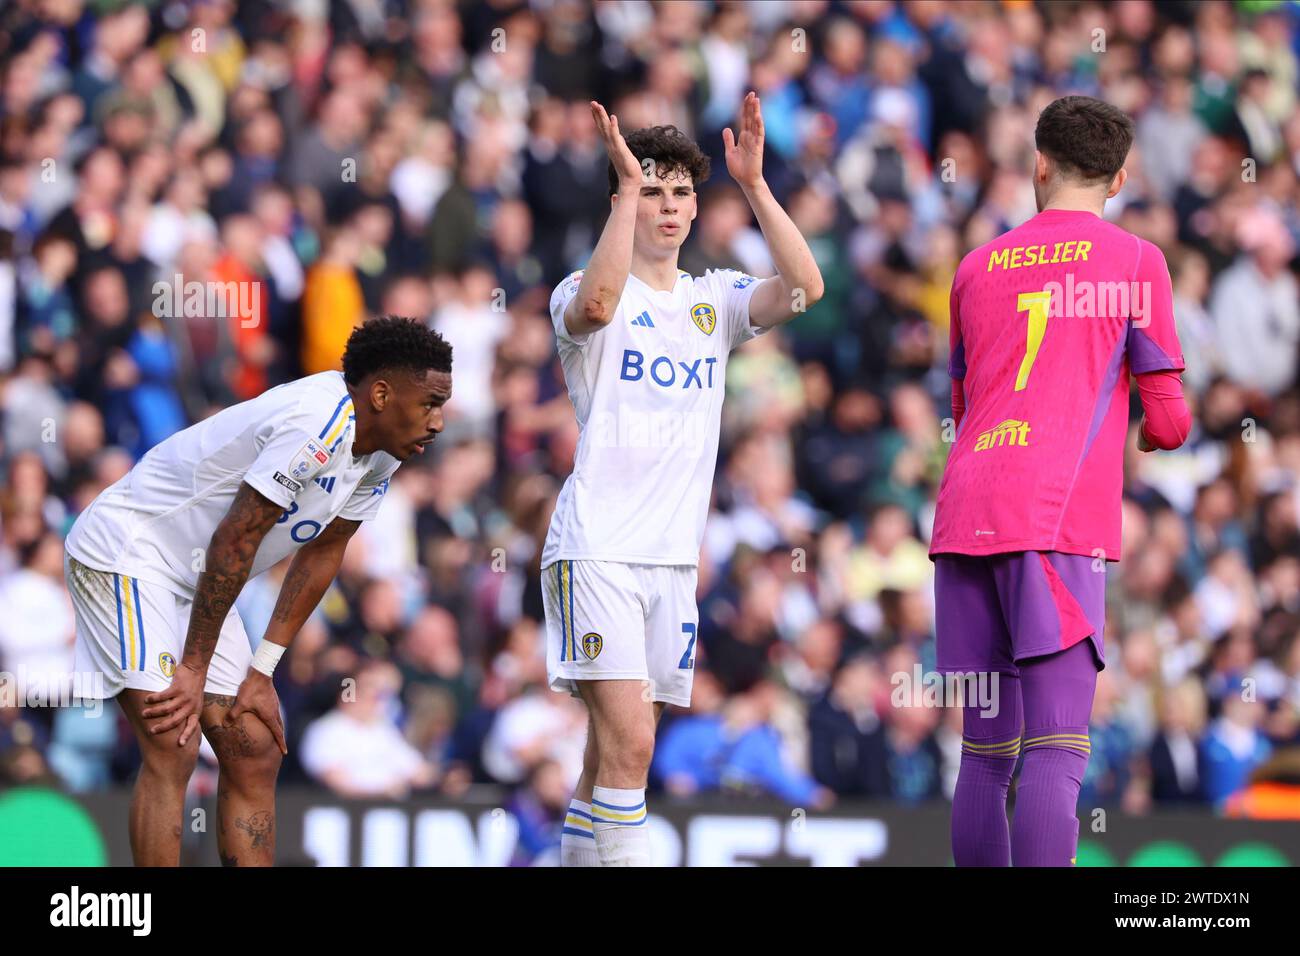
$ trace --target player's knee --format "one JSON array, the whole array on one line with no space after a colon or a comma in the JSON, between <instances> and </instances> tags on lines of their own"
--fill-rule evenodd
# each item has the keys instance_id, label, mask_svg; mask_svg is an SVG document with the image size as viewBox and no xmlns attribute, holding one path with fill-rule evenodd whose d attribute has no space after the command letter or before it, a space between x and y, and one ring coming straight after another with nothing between
<instances>
[{"instance_id":1,"label":"player's knee","mask_svg":"<svg viewBox=\"0 0 1300 956\"><path fill-rule=\"evenodd\" d=\"M282 755L269 730L251 714L246 714L232 727L223 723L204 729L217 755L220 772L228 785L244 788L262 787L273 784L281 767Z\"/></svg>"},{"instance_id":2,"label":"player's knee","mask_svg":"<svg viewBox=\"0 0 1300 956\"><path fill-rule=\"evenodd\" d=\"M1086 727L1049 727L1026 732L1021 752L1025 762L1022 777L1027 773L1032 776L1040 771L1062 774L1075 785L1080 785L1090 756L1090 740Z\"/></svg>"},{"instance_id":3,"label":"player's knee","mask_svg":"<svg viewBox=\"0 0 1300 956\"><path fill-rule=\"evenodd\" d=\"M141 742L142 772L183 789L188 783L197 763L199 748L199 735L194 733L184 747L177 746L175 733L151 738Z\"/></svg>"},{"instance_id":4,"label":"player's knee","mask_svg":"<svg viewBox=\"0 0 1300 956\"><path fill-rule=\"evenodd\" d=\"M603 762L606 768L629 772L642 773L649 768L654 753L654 730L648 727L628 731L620 735L617 748L610 748L603 755Z\"/></svg>"},{"instance_id":5,"label":"player's knee","mask_svg":"<svg viewBox=\"0 0 1300 956\"><path fill-rule=\"evenodd\" d=\"M258 747L254 752L243 752L236 754L228 754L223 758L219 758L219 770L228 785L232 785L238 789L259 789L273 786L278 775L282 759L279 749L272 743L269 747Z\"/></svg>"}]
</instances>

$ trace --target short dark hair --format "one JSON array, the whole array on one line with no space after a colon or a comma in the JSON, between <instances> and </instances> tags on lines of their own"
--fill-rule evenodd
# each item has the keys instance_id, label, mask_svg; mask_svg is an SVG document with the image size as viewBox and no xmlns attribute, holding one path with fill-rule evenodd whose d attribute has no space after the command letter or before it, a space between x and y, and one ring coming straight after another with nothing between
<instances>
[{"instance_id":1,"label":"short dark hair","mask_svg":"<svg viewBox=\"0 0 1300 956\"><path fill-rule=\"evenodd\" d=\"M710 161L695 142L674 125L662 125L635 130L626 136L625 140L632 154L641 162L648 158L654 160L658 177L664 178L675 172L690 174L693 185L698 188L708 177L710 172ZM618 190L618 176L612 163L608 165L609 193L612 197Z\"/></svg>"},{"instance_id":2,"label":"short dark hair","mask_svg":"<svg viewBox=\"0 0 1300 956\"><path fill-rule=\"evenodd\" d=\"M1037 149L1057 163L1064 175L1092 182L1110 181L1123 166L1133 142L1135 128L1132 119L1117 107L1095 98L1079 95L1071 95L1054 100L1040 113L1035 132L1035 141Z\"/></svg>"},{"instance_id":3,"label":"short dark hair","mask_svg":"<svg viewBox=\"0 0 1300 956\"><path fill-rule=\"evenodd\" d=\"M342 359L344 379L350 385L359 385L368 375L389 370L406 370L418 375L430 370L450 373L452 365L452 346L436 331L417 319L395 316L383 316L368 320L351 332Z\"/></svg>"}]
</instances>

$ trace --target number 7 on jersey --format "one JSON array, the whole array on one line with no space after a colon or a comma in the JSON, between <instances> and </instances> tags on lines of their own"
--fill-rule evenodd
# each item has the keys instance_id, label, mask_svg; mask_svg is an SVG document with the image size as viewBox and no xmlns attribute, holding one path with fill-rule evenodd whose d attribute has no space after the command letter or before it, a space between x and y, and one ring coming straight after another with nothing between
<instances>
[{"instance_id":1,"label":"number 7 on jersey","mask_svg":"<svg viewBox=\"0 0 1300 956\"><path fill-rule=\"evenodd\" d=\"M1026 350L1019 369L1014 390L1018 392L1026 388L1029 375L1037 356L1045 334L1048 319L1051 296L1050 290L1035 291L1019 293L1017 299L1017 312L1029 311L1028 320Z\"/></svg>"}]
</instances>

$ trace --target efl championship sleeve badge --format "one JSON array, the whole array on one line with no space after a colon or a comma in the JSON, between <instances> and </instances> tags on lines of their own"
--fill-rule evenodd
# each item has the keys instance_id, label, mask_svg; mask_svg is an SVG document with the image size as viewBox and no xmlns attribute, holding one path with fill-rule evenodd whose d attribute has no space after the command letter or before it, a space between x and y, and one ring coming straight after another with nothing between
<instances>
[{"instance_id":1,"label":"efl championship sleeve badge","mask_svg":"<svg viewBox=\"0 0 1300 956\"><path fill-rule=\"evenodd\" d=\"M314 439L310 439L294 457L290 464L289 471L290 476L300 482L304 482L315 474L328 464L330 457L329 453L320 442Z\"/></svg>"}]
</instances>

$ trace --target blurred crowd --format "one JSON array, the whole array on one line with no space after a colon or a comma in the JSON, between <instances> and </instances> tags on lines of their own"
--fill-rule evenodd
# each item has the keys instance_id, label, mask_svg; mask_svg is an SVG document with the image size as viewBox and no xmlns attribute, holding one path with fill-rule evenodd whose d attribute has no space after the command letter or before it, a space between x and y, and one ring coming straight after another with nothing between
<instances>
[{"instance_id":1,"label":"blurred crowd","mask_svg":"<svg viewBox=\"0 0 1300 956\"><path fill-rule=\"evenodd\" d=\"M1108 565L1107 667L1099 678L1082 804L1144 812L1182 803L1256 817L1295 807L1300 733L1300 310L1295 273L1300 232L1300 11L1294 3L738 2L343 0L10 1L0 19L0 670L34 676L71 672L73 622L61 575L61 539L79 511L157 441L214 411L294 377L336 367L350 329L375 313L425 317L453 343L455 393L437 451L398 470L380 514L353 539L341 575L276 672L291 744L281 783L313 782L344 795L459 794L478 782L509 785L526 856L549 846L581 763L586 718L581 704L546 690L538 557L558 488L571 470L577 434L545 308L552 288L589 256L608 209L605 155L586 104L599 98L627 129L672 122L715 159L680 266L772 274L762 237L721 159L722 133L749 88L761 95L767 134L765 176L817 255L827 293L805 316L734 353L728 372L722 448L699 573L700 647L693 709L666 715L650 783L662 795L766 795L804 808L863 798L915 803L951 795L960 751L960 711L892 700L895 676L934 666L932 572L926 545L951 432L947 367L948 288L962 254L1032 216L1033 127L1040 108L1064 93L1094 94L1122 107L1138 124L1127 184L1106 216L1162 248L1170 265L1194 430L1181 450L1127 458L1123 563ZM53 780L78 792L128 783L139 759L119 713L15 706L0 699L0 781ZM255 640L272 612L283 567L247 585L237 606ZM234 312L167 291L192 282L229 284L247 293Z\"/></svg>"}]
</instances>

